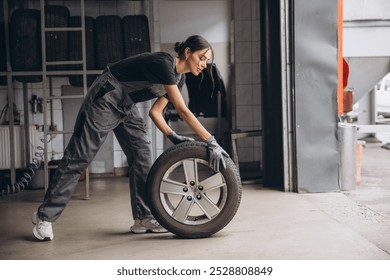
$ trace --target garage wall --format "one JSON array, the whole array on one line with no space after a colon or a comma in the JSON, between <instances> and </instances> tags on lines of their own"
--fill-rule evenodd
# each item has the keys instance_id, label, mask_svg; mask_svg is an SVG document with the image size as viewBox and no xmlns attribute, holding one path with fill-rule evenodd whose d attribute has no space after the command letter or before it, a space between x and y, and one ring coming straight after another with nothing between
<instances>
[{"instance_id":1,"label":"garage wall","mask_svg":"<svg viewBox=\"0 0 390 280\"><path fill-rule=\"evenodd\" d=\"M245 131L250 130L257 130L262 128L261 121L261 114L260 59L260 42L259 1L255 0L233 0L234 31L233 48L234 89L232 94L234 102L233 107L233 128ZM251 138L244 138L237 141L239 161L246 162L258 162L262 165L262 137L253 137Z\"/></svg>"}]
</instances>

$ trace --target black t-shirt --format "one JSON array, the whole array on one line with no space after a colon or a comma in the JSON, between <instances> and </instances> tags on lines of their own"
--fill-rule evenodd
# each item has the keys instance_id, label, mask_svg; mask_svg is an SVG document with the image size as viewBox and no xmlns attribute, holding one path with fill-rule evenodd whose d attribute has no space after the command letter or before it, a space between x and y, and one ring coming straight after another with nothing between
<instances>
[{"instance_id":1,"label":"black t-shirt","mask_svg":"<svg viewBox=\"0 0 390 280\"><path fill-rule=\"evenodd\" d=\"M185 75L178 74L175 69L175 59L173 55L163 52L156 52L154 53L145 53L126 58L110 65L109 66L111 72L114 77L123 84L128 86L126 91L135 102L142 102L159 96L163 96L167 97L163 85L177 85L181 91L185 81Z\"/></svg>"}]
</instances>

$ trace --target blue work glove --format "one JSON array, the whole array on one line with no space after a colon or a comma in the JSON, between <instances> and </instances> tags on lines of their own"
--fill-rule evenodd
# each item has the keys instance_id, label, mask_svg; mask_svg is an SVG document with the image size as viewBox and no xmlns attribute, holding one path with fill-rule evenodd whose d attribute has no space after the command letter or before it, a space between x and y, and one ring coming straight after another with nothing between
<instances>
[{"instance_id":1,"label":"blue work glove","mask_svg":"<svg viewBox=\"0 0 390 280\"><path fill-rule=\"evenodd\" d=\"M172 131L172 133L168 135L167 136L170 141L175 145L186 141L194 141L194 139L193 138L180 135L176 134L175 131Z\"/></svg>"},{"instance_id":2,"label":"blue work glove","mask_svg":"<svg viewBox=\"0 0 390 280\"><path fill-rule=\"evenodd\" d=\"M219 145L214 137L215 136L210 136L207 140L207 145L209 156L209 163L212 168L217 172L219 172L220 161L222 164L223 168L226 168L226 165L225 161L224 156L229 157L228 153Z\"/></svg>"}]
</instances>

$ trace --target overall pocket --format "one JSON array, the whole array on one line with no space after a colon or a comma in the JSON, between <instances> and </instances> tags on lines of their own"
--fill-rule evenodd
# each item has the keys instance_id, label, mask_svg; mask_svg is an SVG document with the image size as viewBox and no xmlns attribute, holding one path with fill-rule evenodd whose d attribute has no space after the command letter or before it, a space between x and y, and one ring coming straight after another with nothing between
<instances>
[{"instance_id":1,"label":"overall pocket","mask_svg":"<svg viewBox=\"0 0 390 280\"><path fill-rule=\"evenodd\" d=\"M98 91L93 99L93 102L101 98L107 93L115 89L115 87L108 81L107 81L103 84L104 85L100 87L99 91Z\"/></svg>"}]
</instances>

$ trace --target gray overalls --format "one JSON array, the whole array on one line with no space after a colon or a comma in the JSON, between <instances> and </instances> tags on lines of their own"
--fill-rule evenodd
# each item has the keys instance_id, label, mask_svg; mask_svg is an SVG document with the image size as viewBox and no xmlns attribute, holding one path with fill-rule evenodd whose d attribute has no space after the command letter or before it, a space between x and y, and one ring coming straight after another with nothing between
<instances>
[{"instance_id":1,"label":"gray overalls","mask_svg":"<svg viewBox=\"0 0 390 280\"><path fill-rule=\"evenodd\" d=\"M136 106L128 93L134 91L134 82L119 82L111 73L108 67L103 73L91 86L80 109L75 125L73 134L65 150L64 155L58 167L51 180L43 201L38 210L39 218L46 221L53 222L58 218L71 198L80 176L91 162L104 142L109 132L113 130L122 149L127 157L129 166L129 178L133 219L140 219L153 216L146 202L146 179L151 166L151 143L145 129L143 120ZM163 85L151 85L154 96L161 96L165 93Z\"/></svg>"}]
</instances>

